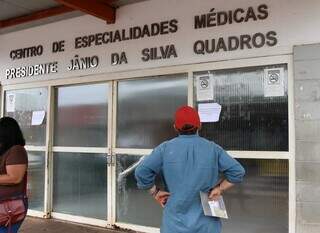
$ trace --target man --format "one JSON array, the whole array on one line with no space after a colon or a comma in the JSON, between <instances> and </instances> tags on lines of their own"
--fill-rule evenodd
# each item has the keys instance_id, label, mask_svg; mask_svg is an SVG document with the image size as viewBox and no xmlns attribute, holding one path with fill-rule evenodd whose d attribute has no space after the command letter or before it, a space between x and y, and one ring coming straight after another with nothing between
<instances>
[{"instance_id":1,"label":"man","mask_svg":"<svg viewBox=\"0 0 320 233\"><path fill-rule=\"evenodd\" d=\"M137 180L138 188L143 189L149 189L150 194L164 207L164 211L161 229L161 233L221 233L221 223L219 218L205 216L202 207L200 197L200 191L207 192L210 200L217 200L221 194L237 183L241 182L245 172L243 168L236 160L231 157L218 145L203 138L197 135L201 125L198 112L189 106L184 106L176 110L174 128L179 132L179 136L156 147L151 155L147 156L137 168L135 174ZM162 172L169 192L161 191L154 185L155 176ZM224 178L221 181L218 177L221 172Z\"/></svg>"}]
</instances>

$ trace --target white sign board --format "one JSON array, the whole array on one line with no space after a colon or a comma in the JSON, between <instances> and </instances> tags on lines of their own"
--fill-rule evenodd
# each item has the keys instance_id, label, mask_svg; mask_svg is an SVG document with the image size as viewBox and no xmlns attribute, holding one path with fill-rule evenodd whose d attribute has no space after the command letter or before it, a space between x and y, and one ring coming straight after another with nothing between
<instances>
[{"instance_id":1,"label":"white sign board","mask_svg":"<svg viewBox=\"0 0 320 233\"><path fill-rule=\"evenodd\" d=\"M6 97L6 111L7 113L11 112L15 112L15 106L16 98L15 94L8 94Z\"/></svg>"},{"instance_id":2,"label":"white sign board","mask_svg":"<svg viewBox=\"0 0 320 233\"><path fill-rule=\"evenodd\" d=\"M273 69L265 69L264 72L264 96L267 97L275 97L284 96L284 69L282 68L275 68Z\"/></svg>"},{"instance_id":3,"label":"white sign board","mask_svg":"<svg viewBox=\"0 0 320 233\"><path fill-rule=\"evenodd\" d=\"M219 120L222 107L217 103L206 103L202 104L199 104L198 107L198 111L201 123L202 122L218 122Z\"/></svg>"},{"instance_id":4,"label":"white sign board","mask_svg":"<svg viewBox=\"0 0 320 233\"><path fill-rule=\"evenodd\" d=\"M33 111L32 116L32 121L31 125L34 126L40 125L42 124L45 117L45 111Z\"/></svg>"},{"instance_id":5,"label":"white sign board","mask_svg":"<svg viewBox=\"0 0 320 233\"><path fill-rule=\"evenodd\" d=\"M214 96L214 92L213 75L211 74L206 74L208 75L203 75L196 77L197 87L197 101L204 101L213 100Z\"/></svg>"}]
</instances>

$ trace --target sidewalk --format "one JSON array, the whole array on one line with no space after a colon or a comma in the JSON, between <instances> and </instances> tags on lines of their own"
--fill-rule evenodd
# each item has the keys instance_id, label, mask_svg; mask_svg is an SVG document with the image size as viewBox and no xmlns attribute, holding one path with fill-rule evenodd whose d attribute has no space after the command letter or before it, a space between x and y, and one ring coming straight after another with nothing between
<instances>
[{"instance_id":1,"label":"sidewalk","mask_svg":"<svg viewBox=\"0 0 320 233\"><path fill-rule=\"evenodd\" d=\"M109 230L102 228L88 226L76 224L50 219L44 219L34 218L28 217L24 222L19 232L20 233L120 233L129 232L133 233L133 231L121 231Z\"/></svg>"}]
</instances>

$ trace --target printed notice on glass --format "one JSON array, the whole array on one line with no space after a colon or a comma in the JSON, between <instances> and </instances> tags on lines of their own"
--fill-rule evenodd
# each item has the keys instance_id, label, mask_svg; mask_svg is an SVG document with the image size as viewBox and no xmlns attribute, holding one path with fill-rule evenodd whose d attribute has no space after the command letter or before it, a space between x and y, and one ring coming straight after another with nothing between
<instances>
[{"instance_id":1,"label":"printed notice on glass","mask_svg":"<svg viewBox=\"0 0 320 233\"><path fill-rule=\"evenodd\" d=\"M207 74L205 75L198 76L196 77L197 87L197 101L202 101L213 100L214 96L213 89L213 75L211 74Z\"/></svg>"},{"instance_id":2,"label":"printed notice on glass","mask_svg":"<svg viewBox=\"0 0 320 233\"><path fill-rule=\"evenodd\" d=\"M224 201L222 196L216 201L210 201L208 197L208 193L200 192L200 196L203 209L205 215L208 216L215 217L224 218L228 219L228 217Z\"/></svg>"},{"instance_id":3,"label":"printed notice on glass","mask_svg":"<svg viewBox=\"0 0 320 233\"><path fill-rule=\"evenodd\" d=\"M45 111L33 111L32 116L32 124L30 125L34 126L41 125L43 123L45 116Z\"/></svg>"},{"instance_id":4,"label":"printed notice on glass","mask_svg":"<svg viewBox=\"0 0 320 233\"><path fill-rule=\"evenodd\" d=\"M15 112L15 106L16 98L15 94L8 94L6 97L6 112Z\"/></svg>"},{"instance_id":5,"label":"printed notice on glass","mask_svg":"<svg viewBox=\"0 0 320 233\"><path fill-rule=\"evenodd\" d=\"M217 103L204 103L202 104L198 104L198 111L201 123L202 122L218 122L219 120L222 107Z\"/></svg>"},{"instance_id":6,"label":"printed notice on glass","mask_svg":"<svg viewBox=\"0 0 320 233\"><path fill-rule=\"evenodd\" d=\"M284 96L285 92L284 87L284 69L282 68L275 68L273 69L265 69L264 72L264 96L267 97L275 97Z\"/></svg>"}]
</instances>

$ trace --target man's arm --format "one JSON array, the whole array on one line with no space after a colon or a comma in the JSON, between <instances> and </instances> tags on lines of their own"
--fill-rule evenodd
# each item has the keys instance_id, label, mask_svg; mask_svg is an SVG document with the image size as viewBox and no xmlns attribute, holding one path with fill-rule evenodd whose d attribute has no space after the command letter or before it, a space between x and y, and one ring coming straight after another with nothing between
<instances>
[{"instance_id":1,"label":"man's arm","mask_svg":"<svg viewBox=\"0 0 320 233\"><path fill-rule=\"evenodd\" d=\"M212 189L209 195L209 199L212 200L217 200L223 192L229 189L235 185L233 184L240 183L241 183L245 174L245 171L241 164L236 160L229 155L219 146L217 146L218 160L219 172L223 173L223 174L225 178L217 185Z\"/></svg>"},{"instance_id":2,"label":"man's arm","mask_svg":"<svg viewBox=\"0 0 320 233\"><path fill-rule=\"evenodd\" d=\"M149 192L162 207L164 206L167 200L170 195L168 192L160 191L155 185L155 178L157 174L159 174L162 168L162 152L163 148L161 147L165 146L163 144L159 146L152 152L152 154L146 157L142 162L136 169L135 171L135 175L137 182L138 188L148 190Z\"/></svg>"}]
</instances>

